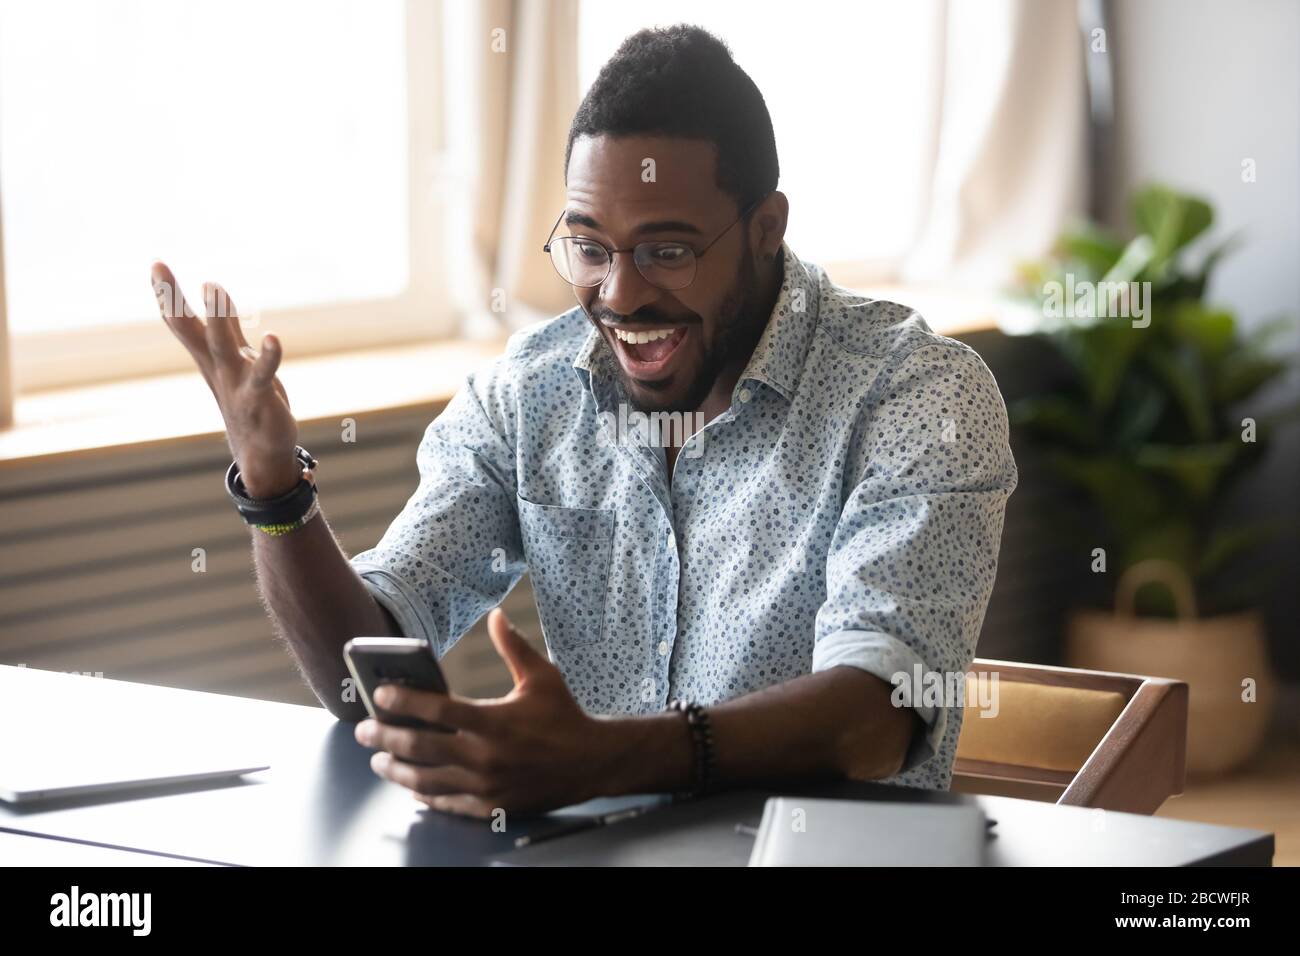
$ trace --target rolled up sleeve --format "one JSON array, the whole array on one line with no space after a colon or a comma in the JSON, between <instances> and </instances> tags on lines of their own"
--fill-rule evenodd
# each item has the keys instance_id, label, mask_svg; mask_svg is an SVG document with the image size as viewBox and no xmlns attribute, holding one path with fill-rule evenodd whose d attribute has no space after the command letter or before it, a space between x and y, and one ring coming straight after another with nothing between
<instances>
[{"instance_id":1,"label":"rolled up sleeve","mask_svg":"<svg viewBox=\"0 0 1300 956\"><path fill-rule=\"evenodd\" d=\"M847 665L871 673L895 687L893 699L913 708L927 729L912 740L900 772L885 781L946 787L950 778L960 720L952 720L960 699L913 696L916 676L958 687L971 663L994 582L1006 500L1017 484L1017 471L1009 445L1005 405L991 373L973 349L950 339L913 350L874 385L864 406L852 470L859 480L846 490L845 503L828 552L825 601L817 615L812 671Z\"/></svg>"},{"instance_id":2,"label":"rolled up sleeve","mask_svg":"<svg viewBox=\"0 0 1300 956\"><path fill-rule=\"evenodd\" d=\"M376 601L389 611L405 636L425 638L440 659L483 614L499 604L525 571L516 505L515 458L503 412L509 398L502 394L500 362L481 379L471 376L440 416L428 426L416 453L420 484L375 546L352 557L351 563Z\"/></svg>"}]
</instances>

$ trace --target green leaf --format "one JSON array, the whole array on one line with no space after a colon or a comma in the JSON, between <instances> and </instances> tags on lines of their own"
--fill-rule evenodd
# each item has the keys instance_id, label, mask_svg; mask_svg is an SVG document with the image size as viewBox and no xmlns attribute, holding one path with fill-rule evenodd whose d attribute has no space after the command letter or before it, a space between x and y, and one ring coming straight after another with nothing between
<instances>
[{"instance_id":1,"label":"green leaf","mask_svg":"<svg viewBox=\"0 0 1300 956\"><path fill-rule=\"evenodd\" d=\"M1144 377L1127 376L1115 405L1114 421L1108 423L1114 438L1114 445L1125 448L1148 440L1159 423L1168 401L1166 392Z\"/></svg>"},{"instance_id":2,"label":"green leaf","mask_svg":"<svg viewBox=\"0 0 1300 956\"><path fill-rule=\"evenodd\" d=\"M1072 225L1057 239L1056 250L1062 258L1075 261L1085 266L1090 278L1105 275L1120 258L1124 250L1124 244L1106 231L1093 224L1083 223Z\"/></svg>"},{"instance_id":3,"label":"green leaf","mask_svg":"<svg viewBox=\"0 0 1300 956\"><path fill-rule=\"evenodd\" d=\"M1078 454L1059 450L1047 458L1053 468L1067 480L1084 490L1100 510L1111 533L1124 542L1130 541L1148 529L1162 524L1169 520L1172 504L1155 481L1130 460L1119 456Z\"/></svg>"},{"instance_id":4,"label":"green leaf","mask_svg":"<svg viewBox=\"0 0 1300 956\"><path fill-rule=\"evenodd\" d=\"M1181 301L1174 306L1172 314L1172 329L1176 336L1192 344L1203 358L1213 361L1223 357L1234 344L1236 331L1236 322L1232 313L1224 310L1211 310L1198 301Z\"/></svg>"},{"instance_id":5,"label":"green leaf","mask_svg":"<svg viewBox=\"0 0 1300 956\"><path fill-rule=\"evenodd\" d=\"M1265 525L1245 525L1244 526L1220 529L1211 534L1202 549L1196 568L1198 576L1210 575L1219 571L1235 557L1263 543L1272 537L1274 532Z\"/></svg>"},{"instance_id":6,"label":"green leaf","mask_svg":"<svg viewBox=\"0 0 1300 956\"><path fill-rule=\"evenodd\" d=\"M1241 442L1219 442L1214 444L1191 445L1145 445L1138 449L1135 456L1136 463L1144 469L1161 474L1176 481L1194 503L1204 505L1210 501L1227 471L1243 450Z\"/></svg>"},{"instance_id":7,"label":"green leaf","mask_svg":"<svg viewBox=\"0 0 1300 956\"><path fill-rule=\"evenodd\" d=\"M1241 243L1241 232L1235 232L1208 253L1197 272L1188 278L1188 284L1187 293L1190 297L1199 299L1204 295L1211 273L1221 259L1236 249Z\"/></svg>"},{"instance_id":8,"label":"green leaf","mask_svg":"<svg viewBox=\"0 0 1300 956\"><path fill-rule=\"evenodd\" d=\"M1214 400L1222 404L1229 405L1244 401L1262 387L1287 370L1289 364L1283 359L1249 350L1226 355L1215 367L1210 385Z\"/></svg>"},{"instance_id":9,"label":"green leaf","mask_svg":"<svg viewBox=\"0 0 1300 956\"><path fill-rule=\"evenodd\" d=\"M1106 320L1088 328L1074 328L1057 334L1054 339L1058 347L1079 372L1085 390L1094 409L1103 414L1110 410L1131 362L1142 343L1143 329L1132 329L1130 322Z\"/></svg>"},{"instance_id":10,"label":"green leaf","mask_svg":"<svg viewBox=\"0 0 1300 956\"><path fill-rule=\"evenodd\" d=\"M1045 395L1021 399L1012 403L1009 408L1009 416L1012 425L1027 429L1043 436L1052 436L1080 446L1095 447L1101 442L1096 423L1081 403L1065 395Z\"/></svg>"},{"instance_id":11,"label":"green leaf","mask_svg":"<svg viewBox=\"0 0 1300 956\"><path fill-rule=\"evenodd\" d=\"M1133 201L1133 215L1139 229L1154 240L1154 249L1150 262L1150 270L1154 277L1164 273L1175 255L1210 226L1213 220L1213 213L1209 204L1198 198L1176 192L1164 186L1152 185L1139 191Z\"/></svg>"},{"instance_id":12,"label":"green leaf","mask_svg":"<svg viewBox=\"0 0 1300 956\"><path fill-rule=\"evenodd\" d=\"M1144 359L1171 391L1195 440L1202 442L1210 440L1213 433L1213 421L1209 401L1205 391L1203 371L1196 355L1189 350L1152 347L1144 355Z\"/></svg>"},{"instance_id":13,"label":"green leaf","mask_svg":"<svg viewBox=\"0 0 1300 956\"><path fill-rule=\"evenodd\" d=\"M1190 571L1193 566L1196 552L1196 537L1194 528L1190 523L1174 519L1151 527L1133 537L1123 557L1124 567L1149 559L1159 559L1173 562L1188 572L1188 578L1192 577Z\"/></svg>"},{"instance_id":14,"label":"green leaf","mask_svg":"<svg viewBox=\"0 0 1300 956\"><path fill-rule=\"evenodd\" d=\"M1132 239L1124 249L1119 258L1103 276L1101 281L1127 283L1135 280L1148 268L1157 252L1157 245L1149 235L1141 234Z\"/></svg>"}]
</instances>

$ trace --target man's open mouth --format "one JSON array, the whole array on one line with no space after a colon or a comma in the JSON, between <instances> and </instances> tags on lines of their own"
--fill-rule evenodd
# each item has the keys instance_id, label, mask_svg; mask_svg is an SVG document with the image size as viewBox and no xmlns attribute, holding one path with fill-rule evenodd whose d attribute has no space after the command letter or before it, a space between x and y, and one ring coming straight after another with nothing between
<instances>
[{"instance_id":1,"label":"man's open mouth","mask_svg":"<svg viewBox=\"0 0 1300 956\"><path fill-rule=\"evenodd\" d=\"M630 330L608 327L615 341L615 350L626 373L633 378L648 380L664 377L674 356L689 333L689 326L681 326Z\"/></svg>"}]
</instances>

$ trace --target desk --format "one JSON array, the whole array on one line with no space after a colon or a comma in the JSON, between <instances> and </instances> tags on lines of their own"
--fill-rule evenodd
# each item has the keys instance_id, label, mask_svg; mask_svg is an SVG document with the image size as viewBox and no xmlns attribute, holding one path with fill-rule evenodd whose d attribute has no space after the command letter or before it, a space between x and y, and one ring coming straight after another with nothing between
<instances>
[{"instance_id":1,"label":"desk","mask_svg":"<svg viewBox=\"0 0 1300 956\"><path fill-rule=\"evenodd\" d=\"M31 807L0 802L0 830L205 862L236 865L480 865L513 850L514 837L551 825L546 819L507 819L506 832L493 832L487 822L430 811L406 790L376 776L369 767L370 750L355 743L352 724L339 723L324 709L56 674L22 668L0 667L0 686L21 711L35 716L51 703L52 691L77 681L94 681L111 694L148 695L157 714L201 710L234 733L264 742L269 752L271 768L224 784L168 785L106 797L73 798ZM835 796L854 799L977 802L997 823L987 862L993 865L1184 865L1197 864L1270 865L1274 838L1264 832L1111 812L1105 813L1022 800L907 789L879 784L844 782L825 785L774 784L659 809L603 830L596 862L649 861L743 866L754 838L734 829L736 823L757 826L765 797L775 793ZM537 845L592 850L592 834L576 834ZM24 725L3 727L3 733L40 732L38 715ZM58 706L78 707L75 692Z\"/></svg>"},{"instance_id":2,"label":"desk","mask_svg":"<svg viewBox=\"0 0 1300 956\"><path fill-rule=\"evenodd\" d=\"M153 853L106 848L84 843L4 831L0 831L0 864L7 866L38 867L205 867L209 864L157 855Z\"/></svg>"}]
</instances>

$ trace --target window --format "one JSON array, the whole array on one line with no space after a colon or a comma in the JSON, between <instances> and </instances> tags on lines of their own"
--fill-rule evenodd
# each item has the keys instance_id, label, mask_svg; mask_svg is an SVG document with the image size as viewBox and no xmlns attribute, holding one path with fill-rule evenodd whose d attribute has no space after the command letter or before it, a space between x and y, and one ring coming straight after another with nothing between
<instances>
[{"instance_id":1,"label":"window","mask_svg":"<svg viewBox=\"0 0 1300 956\"><path fill-rule=\"evenodd\" d=\"M0 205L3 211L8 323L19 391L187 367L190 359L162 325L146 276L153 258L172 265L193 306L201 308L201 282L219 280L234 298L253 342L259 328L275 328L291 355L433 338L453 325L440 289L437 176L437 5L399 0L280 0L268 4L245 0L0 0Z\"/></svg>"},{"instance_id":2,"label":"window","mask_svg":"<svg viewBox=\"0 0 1300 956\"><path fill-rule=\"evenodd\" d=\"M580 14L580 80L584 94L600 68L626 36L642 28L688 22L720 35L763 94L773 121L781 169L779 188L792 199L787 237L798 255L848 278L866 278L896 260L916 238L924 211L934 140L933 125L942 74L934 37L941 36L942 7L934 3L804 1L797 4L759 0L714 0L706 5L688 0L658 0L655 4L583 3ZM855 275L834 267L853 263Z\"/></svg>"}]
</instances>

